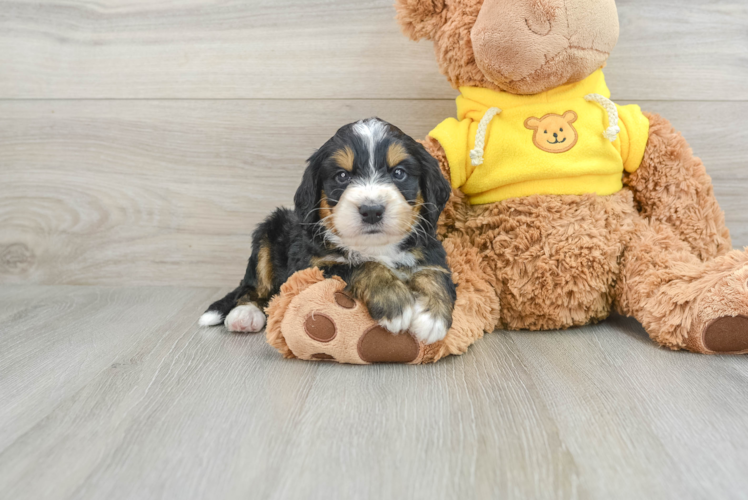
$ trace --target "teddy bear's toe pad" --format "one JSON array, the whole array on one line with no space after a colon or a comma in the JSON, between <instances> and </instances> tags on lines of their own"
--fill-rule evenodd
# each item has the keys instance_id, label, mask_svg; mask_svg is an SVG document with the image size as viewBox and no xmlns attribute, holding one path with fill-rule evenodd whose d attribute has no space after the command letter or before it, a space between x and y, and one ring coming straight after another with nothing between
<instances>
[{"instance_id":1,"label":"teddy bear's toe pad","mask_svg":"<svg viewBox=\"0 0 748 500\"><path fill-rule=\"evenodd\" d=\"M304 327L308 336L319 342L330 342L337 336L337 330L334 322L332 319L325 315L317 313L311 315L306 319Z\"/></svg>"},{"instance_id":2,"label":"teddy bear's toe pad","mask_svg":"<svg viewBox=\"0 0 748 500\"><path fill-rule=\"evenodd\" d=\"M748 317L744 316L738 316L734 317L722 317L711 322L706 328L703 335L703 342L705 347L709 350L715 353L730 354L743 354L748 353Z\"/></svg>"},{"instance_id":3,"label":"teddy bear's toe pad","mask_svg":"<svg viewBox=\"0 0 748 500\"><path fill-rule=\"evenodd\" d=\"M417 340L411 334L406 334L394 335L380 326L374 326L364 333L358 343L358 352L361 359L368 363L410 363L415 361L419 357L420 351L420 346Z\"/></svg>"},{"instance_id":4,"label":"teddy bear's toe pad","mask_svg":"<svg viewBox=\"0 0 748 500\"><path fill-rule=\"evenodd\" d=\"M337 292L335 295L335 301L337 305L345 309L355 309L356 305L355 300L351 296L344 292Z\"/></svg>"}]
</instances>

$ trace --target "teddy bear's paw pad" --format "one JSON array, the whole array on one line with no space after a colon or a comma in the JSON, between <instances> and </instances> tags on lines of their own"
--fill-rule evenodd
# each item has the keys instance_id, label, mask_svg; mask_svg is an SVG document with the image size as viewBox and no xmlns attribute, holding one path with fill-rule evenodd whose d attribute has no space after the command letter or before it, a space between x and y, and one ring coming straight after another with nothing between
<instances>
[{"instance_id":1,"label":"teddy bear's paw pad","mask_svg":"<svg viewBox=\"0 0 748 500\"><path fill-rule=\"evenodd\" d=\"M733 317L723 317L715 320L708 324L704 331L703 338L704 346L709 350L715 353L728 354L744 354L748 353L748 317L744 316L737 316Z\"/></svg>"},{"instance_id":2,"label":"teddy bear's paw pad","mask_svg":"<svg viewBox=\"0 0 748 500\"><path fill-rule=\"evenodd\" d=\"M344 292L337 292L334 296L335 301L337 305L345 309L356 309L356 301L348 294Z\"/></svg>"},{"instance_id":3,"label":"teddy bear's paw pad","mask_svg":"<svg viewBox=\"0 0 748 500\"><path fill-rule=\"evenodd\" d=\"M337 329L333 320L326 315L320 313L316 313L309 316L305 322L304 327L306 334L315 341L326 343L334 340L337 335Z\"/></svg>"},{"instance_id":4,"label":"teddy bear's paw pad","mask_svg":"<svg viewBox=\"0 0 748 500\"><path fill-rule=\"evenodd\" d=\"M368 363L412 363L419 357L420 351L420 346L417 340L411 335L406 333L398 335L394 335L380 326L374 326L365 332L360 339L358 345L358 353L362 360Z\"/></svg>"}]
</instances>

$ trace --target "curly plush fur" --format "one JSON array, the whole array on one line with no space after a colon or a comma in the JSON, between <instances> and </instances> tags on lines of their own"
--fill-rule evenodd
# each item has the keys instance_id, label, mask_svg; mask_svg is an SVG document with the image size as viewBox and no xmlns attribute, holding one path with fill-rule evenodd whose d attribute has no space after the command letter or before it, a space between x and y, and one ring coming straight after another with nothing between
<instances>
[{"instance_id":1,"label":"curly plush fur","mask_svg":"<svg viewBox=\"0 0 748 500\"><path fill-rule=\"evenodd\" d=\"M647 114L650 124L649 140L642 165L635 173L624 178L624 183L633 191L636 206L643 217L663 223L671 227L679 239L688 243L695 255L704 260L724 254L732 249L730 234L725 225L724 215L715 198L711 181L701 160L695 156L684 138L672 126L668 120L656 114Z\"/></svg>"},{"instance_id":2,"label":"curly plush fur","mask_svg":"<svg viewBox=\"0 0 748 500\"><path fill-rule=\"evenodd\" d=\"M451 354L463 354L471 344L495 328L541 330L562 329L604 320L614 310L638 319L655 342L664 347L707 353L748 353L748 252L731 249L730 235L703 163L696 158L683 137L663 117L651 114L649 138L642 165L634 174L625 174L623 190L610 196L532 196L472 207L462 193L454 190L439 222L437 233L446 250L458 291L453 327L443 341L425 347L419 362L432 362ZM490 3L498 23L503 22L498 4L537 13L537 24L558 14L553 5L563 4L567 16L576 15L576 23L586 24L578 38L592 40L585 50L594 50L595 30L612 19L614 0L397 0L398 19L408 37L433 40L440 68L453 86L475 86L516 93L534 93L557 86L559 75L567 75L564 84L579 80L590 74L567 74L562 66L570 62L562 58L547 58L543 70L509 84L482 71L473 50L472 31L484 7ZM451 177L445 152L436 140L428 136L422 144L439 162L446 179ZM590 56L566 51L579 68L593 60Z\"/></svg>"}]
</instances>

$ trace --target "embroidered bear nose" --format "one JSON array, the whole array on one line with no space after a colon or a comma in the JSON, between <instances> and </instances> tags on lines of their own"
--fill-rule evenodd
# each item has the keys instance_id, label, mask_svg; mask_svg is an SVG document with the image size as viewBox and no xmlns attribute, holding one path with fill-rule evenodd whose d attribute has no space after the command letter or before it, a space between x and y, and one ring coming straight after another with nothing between
<instances>
[{"instance_id":1,"label":"embroidered bear nose","mask_svg":"<svg viewBox=\"0 0 748 500\"><path fill-rule=\"evenodd\" d=\"M385 210L385 207L382 205L364 205L359 208L359 212L361 215L364 222L368 224L375 224L381 221Z\"/></svg>"},{"instance_id":2,"label":"embroidered bear nose","mask_svg":"<svg viewBox=\"0 0 748 500\"><path fill-rule=\"evenodd\" d=\"M558 138L558 133L553 133L554 138Z\"/></svg>"}]
</instances>

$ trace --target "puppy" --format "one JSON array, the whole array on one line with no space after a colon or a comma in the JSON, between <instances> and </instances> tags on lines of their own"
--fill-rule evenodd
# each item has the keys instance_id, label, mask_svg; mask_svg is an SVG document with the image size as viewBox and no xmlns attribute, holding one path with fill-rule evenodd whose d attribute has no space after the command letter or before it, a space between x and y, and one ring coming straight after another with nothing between
<instances>
[{"instance_id":1,"label":"puppy","mask_svg":"<svg viewBox=\"0 0 748 500\"><path fill-rule=\"evenodd\" d=\"M312 267L319 267L327 277L338 276L347 283L349 294L366 304L373 319L394 334L410 330L419 340L429 344L443 339L451 325L456 294L445 252L435 233L437 221L450 195L450 185L440 172L438 163L421 145L392 125L374 117L343 127L311 157L295 197L295 210L277 209L253 234L253 246L245 276L238 288L210 306L200 319L201 326L213 326L222 323L232 332L260 332L266 321L263 309L288 278L297 271Z\"/></svg>"}]
</instances>

